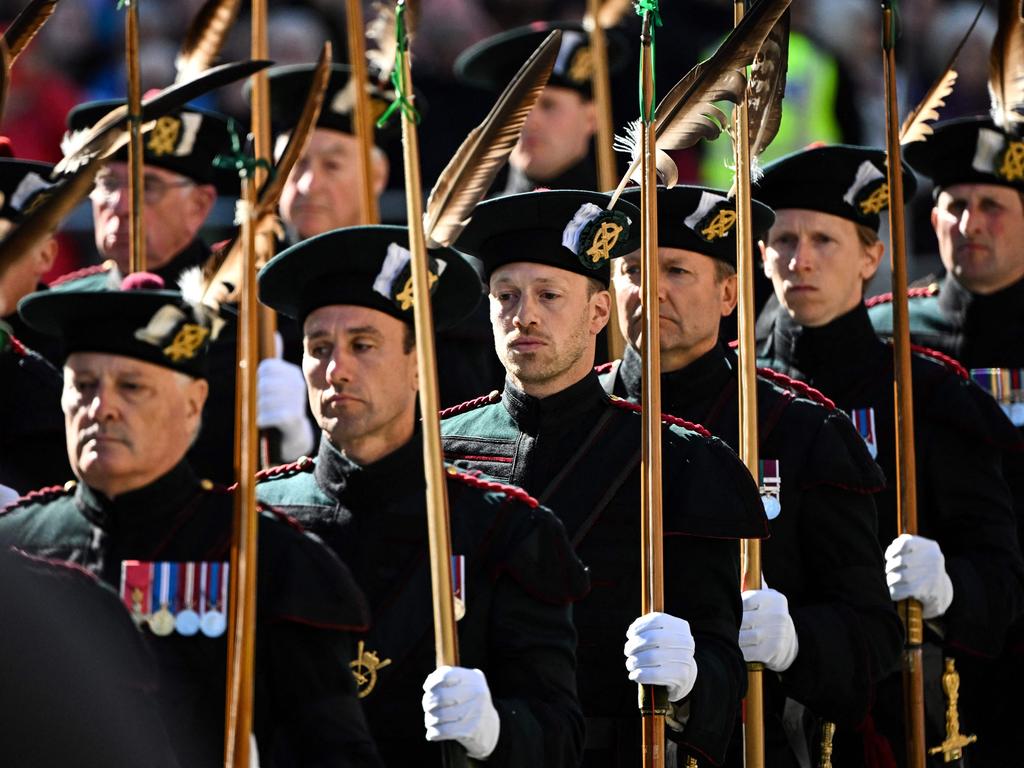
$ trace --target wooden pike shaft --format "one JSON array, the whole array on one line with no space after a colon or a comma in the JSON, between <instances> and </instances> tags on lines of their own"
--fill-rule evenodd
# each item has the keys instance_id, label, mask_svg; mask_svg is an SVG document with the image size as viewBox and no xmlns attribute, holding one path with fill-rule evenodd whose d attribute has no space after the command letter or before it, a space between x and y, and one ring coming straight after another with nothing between
<instances>
[{"instance_id":1,"label":"wooden pike shaft","mask_svg":"<svg viewBox=\"0 0 1024 768\"><path fill-rule=\"evenodd\" d=\"M379 224L379 214L376 196L373 189L371 170L371 150L374 144L374 129L369 96L365 85L369 82L365 50L365 32L361 0L346 0L346 12L349 58L352 79L355 84L354 126L359 148L358 157L358 164L360 183L360 220L363 225Z\"/></svg>"},{"instance_id":2,"label":"wooden pike shaft","mask_svg":"<svg viewBox=\"0 0 1024 768\"><path fill-rule=\"evenodd\" d=\"M901 533L917 534L916 477L914 444L913 402L907 283L902 171L899 137L899 119L895 64L895 30L891 0L884 0L883 5L883 55L886 103L886 136L894 330L893 341L895 363L894 391L896 423L897 506L897 525ZM907 634L903 660L905 727L907 738L907 761L909 768L924 768L926 756L922 657L923 623L920 602L908 599L898 606Z\"/></svg>"},{"instance_id":3,"label":"wooden pike shaft","mask_svg":"<svg viewBox=\"0 0 1024 768\"><path fill-rule=\"evenodd\" d=\"M255 663L255 637L258 515L255 497L258 438L256 428L256 378L258 321L256 291L255 246L255 221L247 217L243 223L244 260L238 333L238 349L236 447L237 486L231 548L231 593L229 637L229 658L226 697L225 764L228 768L250 768L250 735L252 731ZM247 177L243 186L243 198L253 207L256 201L256 187L253 179Z\"/></svg>"},{"instance_id":4,"label":"wooden pike shaft","mask_svg":"<svg viewBox=\"0 0 1024 768\"><path fill-rule=\"evenodd\" d=\"M413 292L414 323L419 377L419 406L421 411L425 475L427 488L427 520L433 606L433 618L436 665L458 666L459 658L451 573L451 540L446 479L440 436L439 399L434 330L429 287L429 266L423 226L423 206L417 126L413 118L402 108L402 140ZM445 742L443 763L447 768L468 765L465 751L455 742ZM401 56L402 75L408 100L415 104L409 50ZM403 0L398 0L398 6L409 5Z\"/></svg>"},{"instance_id":5,"label":"wooden pike shaft","mask_svg":"<svg viewBox=\"0 0 1024 768\"><path fill-rule=\"evenodd\" d=\"M251 111L251 131L253 138L253 150L255 158L272 159L272 133L270 119L269 81L266 71L262 70L252 76ZM251 56L255 61L269 58L267 16L267 0L252 0L251 11ZM275 334L277 323L276 313L268 307L259 305L255 313L258 319L258 360L276 356ZM279 462L278 449L281 434L276 430L265 430L260 438L259 463L265 468ZM267 178L267 170L258 166L255 170L254 188L257 195ZM273 255L271 243L263 242L260 249L268 261Z\"/></svg>"},{"instance_id":6,"label":"wooden pike shaft","mask_svg":"<svg viewBox=\"0 0 1024 768\"><path fill-rule=\"evenodd\" d=\"M143 220L144 198L143 149L141 126L141 88L139 55L138 0L131 0L127 5L125 18L126 50L128 81L129 140L128 153L130 180L129 211L130 233L129 250L129 268L131 272L146 271L145 241Z\"/></svg>"},{"instance_id":7,"label":"wooden pike shaft","mask_svg":"<svg viewBox=\"0 0 1024 768\"><path fill-rule=\"evenodd\" d=\"M597 130L595 142L599 190L612 190L617 184L616 168L613 145L614 141L611 101L611 90L609 73L606 34L598 22L598 14L603 0L587 0L587 12L583 22L589 36L592 61L592 87L597 119ZM611 320L606 327L609 360L621 359L625 349L625 341L616 319L615 294L612 290Z\"/></svg>"},{"instance_id":8,"label":"wooden pike shaft","mask_svg":"<svg viewBox=\"0 0 1024 768\"><path fill-rule=\"evenodd\" d=\"M664 610L663 570L661 410L659 299L658 283L659 269L657 227L657 187L655 152L655 122L643 119L641 137L642 203L641 207L642 303L641 357L643 362L642 385L642 476L641 507L641 614ZM641 686L639 696L643 723L643 766L657 768L665 765L665 715L668 711L667 690L659 686ZM644 110L653 104L654 64L651 44L652 18L648 10L643 21L641 70Z\"/></svg>"},{"instance_id":9,"label":"wooden pike shaft","mask_svg":"<svg viewBox=\"0 0 1024 768\"><path fill-rule=\"evenodd\" d=\"M735 137L737 277L738 281L739 425L740 457L755 480L760 481L754 299L753 235L752 231L750 175L751 162L749 145L747 105L745 94L733 112ZM763 664L751 661L748 665L748 687L744 709L744 737L745 765L749 768L762 768L765 764L764 735ZM757 539L749 539L743 542L744 557L741 577L743 589L761 589L761 542ZM745 14L746 1L734 0L734 24L738 25Z\"/></svg>"},{"instance_id":10,"label":"wooden pike shaft","mask_svg":"<svg viewBox=\"0 0 1024 768\"><path fill-rule=\"evenodd\" d=\"M587 0L587 13L583 23L589 35L592 64L592 88L597 117L596 152L598 181L600 190L612 190L618 181L613 147L614 137L611 104L611 90L608 64L607 43L605 31L596 20L603 0Z\"/></svg>"}]
</instances>

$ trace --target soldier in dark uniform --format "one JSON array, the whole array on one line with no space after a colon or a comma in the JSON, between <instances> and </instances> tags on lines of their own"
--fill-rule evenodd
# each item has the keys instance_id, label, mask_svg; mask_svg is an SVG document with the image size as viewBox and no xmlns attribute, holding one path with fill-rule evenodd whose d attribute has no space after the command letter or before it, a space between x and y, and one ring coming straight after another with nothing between
<instances>
[{"instance_id":1,"label":"soldier in dark uniform","mask_svg":"<svg viewBox=\"0 0 1024 768\"><path fill-rule=\"evenodd\" d=\"M61 361L57 340L40 334L21 321L16 312L17 302L30 293L45 287L41 281L53 264L58 252L58 241L50 235L39 245L0 274L0 484L15 489L19 495L32 489L64 482L71 477L64 440L63 422L58 406L61 386L59 373L54 366ZM24 213L42 201L52 185L48 180L52 168L50 164L0 157L0 238L21 221Z\"/></svg>"},{"instance_id":2,"label":"soldier in dark uniform","mask_svg":"<svg viewBox=\"0 0 1024 768\"><path fill-rule=\"evenodd\" d=\"M461 82L497 94L509 83L521 66L552 30L563 29L559 55L547 84L525 123L522 134L509 159L509 172L502 195L529 192L539 188L597 190L596 164L590 145L597 129L597 118L592 91L593 62L588 37L581 25L558 22L535 22L529 25L504 32L479 42L461 54L455 64L455 75ZM610 68L614 72L624 64L626 45L618 33L611 33L607 36Z\"/></svg>"},{"instance_id":3,"label":"soldier in dark uniform","mask_svg":"<svg viewBox=\"0 0 1024 768\"><path fill-rule=\"evenodd\" d=\"M1024 367L1024 254L1020 253L1024 232L1024 142L1006 134L987 118L965 118L937 124L928 141L911 143L904 149L908 162L934 182L934 206L930 215L946 275L926 288L913 290L910 302L910 332L916 342L951 355L969 369L1016 369L1016 388L1020 393L1019 369ZM883 300L870 310L870 318L881 336L892 336L892 303ZM1008 406L1013 399L1009 390L1004 399ZM1024 414L1018 415L1017 426L1024 425Z\"/></svg>"},{"instance_id":4,"label":"soldier in dark uniform","mask_svg":"<svg viewBox=\"0 0 1024 768\"><path fill-rule=\"evenodd\" d=\"M1024 178L1019 171L1024 155L1024 143L1000 130L988 118L967 118L937 124L928 141L909 144L904 152L916 168L934 181L934 206L930 215L946 274L940 281L910 290L909 307L910 336L915 342L951 355L968 368L975 382L993 396L1014 425L1024 432L1024 258L1020 251L1024 235ZM1005 707L1000 705L1004 691L1017 689L1024 681L1024 626L1019 622L1011 628L1001 660L986 670L984 681L970 680L961 692L967 705L984 708L977 725L978 744L970 749L974 761L1002 765L1017 759L1024 748L1024 738ZM1018 517L1018 540L1024 542L1024 443L1017 442L1004 455L1004 472L1013 490ZM869 301L871 321L880 336L892 336L892 307L890 294Z\"/></svg>"},{"instance_id":5,"label":"soldier in dark uniform","mask_svg":"<svg viewBox=\"0 0 1024 768\"><path fill-rule=\"evenodd\" d=\"M350 565L371 606L372 625L352 658L368 720L386 764L437 764L441 752L430 742L456 740L472 758L501 766L566 766L578 764L584 736L575 680L575 639L569 605L585 593L590 584L557 519L521 490L449 468L446 485L449 502L461 666L435 668L422 438L416 425L417 368L407 230L376 225L335 230L295 245L269 262L260 275L261 301L303 322L305 350L304 365L311 407L323 430L318 457L268 472L257 489L259 499L294 514L321 537ZM459 320L479 301L479 278L470 265L453 249L431 250L432 303L438 328Z\"/></svg>"},{"instance_id":6,"label":"soldier in dark uniform","mask_svg":"<svg viewBox=\"0 0 1024 768\"><path fill-rule=\"evenodd\" d=\"M886 548L886 575L892 600L919 599L927 623L926 678L937 690L939 651L956 656L966 683L973 665L1000 652L1009 623L1019 614L1024 596L1024 568L1016 538L1011 494L1000 469L1003 436L991 432L993 403L956 364L915 353L912 364L919 535L899 534L896 519L896 473L892 349L874 334L863 301L863 286L874 273L884 249L876 234L881 213L887 206L884 152L867 148L837 146L814 148L790 155L767 167L757 197L775 208L777 217L765 243L764 264L781 306L773 319L770 335L759 340L759 356L766 365L814 385L851 414L890 482L877 496L880 541ZM903 760L900 679L896 674L881 684L874 713L875 724L896 756ZM937 699L929 709L929 741L936 744L945 737L942 691L933 690ZM904 189L909 197L915 187L912 174L905 170ZM965 729L973 728L974 711L962 712Z\"/></svg>"},{"instance_id":7,"label":"soldier in dark uniform","mask_svg":"<svg viewBox=\"0 0 1024 768\"><path fill-rule=\"evenodd\" d=\"M231 141L227 118L217 113L188 106L158 119L154 128L143 137L144 189L142 220L146 243L146 268L175 288L182 276L204 266L212 251L198 236L219 194L238 195L238 176L216 169L215 158L230 151ZM127 150L122 150L99 172L91 195L95 241L102 264L65 276L51 284L53 290L104 290L118 287L120 274L128 271L130 231ZM189 453L190 462L200 471L220 483L234 480L232 441L234 433L234 405L236 357L234 317L225 312L229 325L211 348L209 359L211 387L204 414L203 429ZM303 455L314 447L314 434L305 410L301 373L296 364L270 357L260 363L258 426L279 431L279 459L290 460ZM74 146L77 133L85 131L123 100L82 103L69 113L65 147Z\"/></svg>"},{"instance_id":8,"label":"soldier in dark uniform","mask_svg":"<svg viewBox=\"0 0 1024 768\"><path fill-rule=\"evenodd\" d=\"M40 332L60 336L66 355L63 400L69 460L79 481L29 494L0 515L0 544L79 565L119 591L136 620L146 625L146 642L158 659L161 677L158 699L168 735L180 765L210 766L222 764L227 643L223 635L229 609L226 570L233 514L232 493L196 476L184 456L197 431L206 394L206 352L217 320L161 286L160 278L143 273L128 278L121 292L37 292L21 302L19 310L25 322ZM348 664L352 652L349 632L366 626L364 602L347 569L324 546L284 518L265 512L260 518L254 729L262 765L379 765L360 710Z\"/></svg>"},{"instance_id":9,"label":"soldier in dark uniform","mask_svg":"<svg viewBox=\"0 0 1024 768\"><path fill-rule=\"evenodd\" d=\"M280 211L292 243L338 228L361 224L358 154L360 148L352 126L355 93L349 66L334 64L324 98L324 103L307 149L290 173L281 196ZM485 311L479 310L439 333L437 339L437 359L441 406L453 405L499 385L504 374L495 355ZM268 71L272 118L277 139L276 154L281 154L302 108L315 66L311 64L277 67ZM400 133L400 122L396 116L384 127L375 129L375 144L371 150L371 172L374 195L380 195L388 180L388 161L385 150ZM375 119L384 113L393 95L367 83L371 112ZM301 359L301 329L296 328L296 339Z\"/></svg>"},{"instance_id":10,"label":"soldier in dark uniform","mask_svg":"<svg viewBox=\"0 0 1024 768\"><path fill-rule=\"evenodd\" d=\"M609 320L609 258L636 249L639 212L627 202L608 212L609 196L579 191L546 191L498 198L479 205L459 243L482 259L487 271L496 348L508 371L504 391L458 407L441 423L446 457L525 488L558 514L592 576L594 590L574 611L580 639L578 680L588 727L585 766L630 765L640 757L640 728L635 683L666 685L675 716L669 730L673 765L691 756L717 764L723 760L746 682L737 636L741 619L738 538L763 536L767 525L753 481L735 455L722 443L687 428L667 424L663 430L665 612L640 615L640 417L631 404L606 396L593 369L596 335ZM622 668L625 635L626 671Z\"/></svg>"},{"instance_id":11,"label":"soldier in dark uniform","mask_svg":"<svg viewBox=\"0 0 1024 768\"><path fill-rule=\"evenodd\" d=\"M873 495L886 481L846 416L820 395L764 369L757 376L762 496L770 522L771 537L762 545L765 589L745 591L740 646L747 662L761 662L775 674L765 675L767 766L817 764L817 738L807 741L789 725L797 702L822 719L854 726L863 720L876 694L875 684L897 668L903 632L887 591ZM736 274L735 203L720 190L680 186L658 189L662 408L670 414L698 422L733 446L739 446L737 358L719 339L719 321L736 309ZM630 343L622 360L605 366L601 378L607 392L638 402L640 398L642 365L637 348L641 320L640 252L615 260L612 270L621 330ZM753 201L753 231L758 239L766 233L774 217L768 207ZM735 729L730 764L742 765L742 729ZM639 202L638 188L623 195L631 202Z\"/></svg>"}]
</instances>

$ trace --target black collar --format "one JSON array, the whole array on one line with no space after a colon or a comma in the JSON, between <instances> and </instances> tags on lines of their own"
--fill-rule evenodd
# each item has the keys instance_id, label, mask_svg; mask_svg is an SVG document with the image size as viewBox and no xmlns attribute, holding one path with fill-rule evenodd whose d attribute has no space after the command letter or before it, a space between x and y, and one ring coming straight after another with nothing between
<instances>
[{"instance_id":1,"label":"black collar","mask_svg":"<svg viewBox=\"0 0 1024 768\"><path fill-rule=\"evenodd\" d=\"M827 393L834 383L842 390L850 383L851 377L859 380L866 368L873 368L882 357L890 354L886 346L877 336L872 326L865 306L862 302L847 313L820 327L804 327L795 322L782 306L776 314L772 337L771 358L782 363L787 372L799 378L814 382Z\"/></svg>"},{"instance_id":2,"label":"black collar","mask_svg":"<svg viewBox=\"0 0 1024 768\"><path fill-rule=\"evenodd\" d=\"M515 421L520 431L534 435L570 424L581 422L581 416L605 403L607 396L596 373L591 370L584 378L556 394L543 398L538 398L528 395L514 386L507 378L501 400L503 405Z\"/></svg>"},{"instance_id":3,"label":"black collar","mask_svg":"<svg viewBox=\"0 0 1024 768\"><path fill-rule=\"evenodd\" d=\"M371 464L360 465L351 460L330 443L325 434L321 439L314 474L318 486L331 497L351 509L370 508L364 505L380 505L388 500L425 488L422 441L421 433L418 429L409 441L388 455Z\"/></svg>"},{"instance_id":4,"label":"black collar","mask_svg":"<svg viewBox=\"0 0 1024 768\"><path fill-rule=\"evenodd\" d=\"M554 189L596 190L598 187L596 173L596 165L592 154L588 152L581 160L567 169L557 176L549 179L534 179L515 169L510 168L506 188L502 194L532 192L539 188Z\"/></svg>"},{"instance_id":5,"label":"black collar","mask_svg":"<svg viewBox=\"0 0 1024 768\"><path fill-rule=\"evenodd\" d=\"M75 502L86 518L99 527L109 532L130 533L136 531L164 533L168 524L201 489L200 481L186 461L182 461L166 474L148 485L111 499L84 483L78 483L75 494Z\"/></svg>"},{"instance_id":6,"label":"black collar","mask_svg":"<svg viewBox=\"0 0 1024 768\"><path fill-rule=\"evenodd\" d=\"M210 253L209 249L200 239L194 239L166 265L152 271L163 279L166 287L170 289L177 289L177 282L182 272L192 267L204 265Z\"/></svg>"},{"instance_id":7,"label":"black collar","mask_svg":"<svg viewBox=\"0 0 1024 768\"><path fill-rule=\"evenodd\" d=\"M1024 316L1024 279L992 294L983 295L972 293L948 272L939 291L938 302L941 312L955 321L957 325L977 325L981 327L998 327L1009 318Z\"/></svg>"},{"instance_id":8,"label":"black collar","mask_svg":"<svg viewBox=\"0 0 1024 768\"><path fill-rule=\"evenodd\" d=\"M662 410L673 414L686 411L685 406L719 394L735 369L734 358L719 342L710 350L683 368L662 374ZM641 394L642 360L637 350L631 346L626 349L619 370L624 385L630 399L639 400Z\"/></svg>"}]
</instances>

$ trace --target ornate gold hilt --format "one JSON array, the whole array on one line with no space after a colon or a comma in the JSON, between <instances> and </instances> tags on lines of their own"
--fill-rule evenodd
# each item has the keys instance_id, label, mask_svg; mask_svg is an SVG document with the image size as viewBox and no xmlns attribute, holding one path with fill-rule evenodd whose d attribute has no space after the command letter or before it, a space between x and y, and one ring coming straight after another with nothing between
<instances>
[{"instance_id":1,"label":"ornate gold hilt","mask_svg":"<svg viewBox=\"0 0 1024 768\"><path fill-rule=\"evenodd\" d=\"M832 768L832 764L831 760L833 749L833 740L836 728L835 722L824 721L821 726L820 757L819 768Z\"/></svg>"},{"instance_id":2,"label":"ornate gold hilt","mask_svg":"<svg viewBox=\"0 0 1024 768\"><path fill-rule=\"evenodd\" d=\"M938 746L928 750L931 755L942 754L944 762L949 763L962 759L963 748L977 741L976 735L967 736L960 733L960 727L958 709L958 700L960 679L955 667L955 660L951 658L945 658L945 668L942 678L942 685L947 699L946 720L946 739Z\"/></svg>"}]
</instances>

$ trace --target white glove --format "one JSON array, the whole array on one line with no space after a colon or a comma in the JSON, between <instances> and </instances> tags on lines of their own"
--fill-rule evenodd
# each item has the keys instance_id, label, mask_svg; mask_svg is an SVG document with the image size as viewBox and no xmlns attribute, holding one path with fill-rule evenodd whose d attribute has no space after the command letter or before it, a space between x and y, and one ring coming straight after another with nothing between
<instances>
[{"instance_id":1,"label":"white glove","mask_svg":"<svg viewBox=\"0 0 1024 768\"><path fill-rule=\"evenodd\" d=\"M480 670L448 666L441 666L434 670L426 679L423 685L424 694L422 701L427 741L433 742L451 740L459 742L466 750L469 757L478 760L486 759L493 751L498 741L500 730L500 721L498 713L492 703L490 692L484 673Z\"/></svg>"},{"instance_id":2,"label":"white glove","mask_svg":"<svg viewBox=\"0 0 1024 768\"><path fill-rule=\"evenodd\" d=\"M659 685L667 687L669 700L674 702L684 698L692 689L697 676L697 667L694 657L695 643L687 621L665 613L652 612L638 618L631 624L626 633L627 641L624 647L626 666L631 681L644 685Z\"/></svg>"},{"instance_id":3,"label":"white glove","mask_svg":"<svg viewBox=\"0 0 1024 768\"><path fill-rule=\"evenodd\" d=\"M931 619L943 615L953 600L953 585L945 569L943 554L937 542L927 538L903 533L891 542L885 553L886 578L892 601L899 601L912 598L921 602L923 619Z\"/></svg>"},{"instance_id":4,"label":"white glove","mask_svg":"<svg viewBox=\"0 0 1024 768\"><path fill-rule=\"evenodd\" d=\"M798 654L799 646L795 627L788 610L788 601L784 594L769 588L755 590L747 590L742 593L743 611L739 635L739 646L746 662L762 662L769 670L782 673L790 667Z\"/></svg>"},{"instance_id":5,"label":"white glove","mask_svg":"<svg viewBox=\"0 0 1024 768\"><path fill-rule=\"evenodd\" d=\"M306 416L307 391L305 381L300 367L280 359L281 351L280 337L277 336L277 357L266 359L260 362L257 375L257 425L258 429L275 428L281 432L282 438L280 450L282 461L292 461L311 452L314 444L314 436L312 426Z\"/></svg>"}]
</instances>

